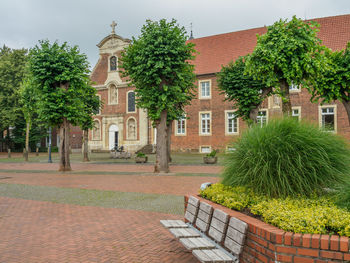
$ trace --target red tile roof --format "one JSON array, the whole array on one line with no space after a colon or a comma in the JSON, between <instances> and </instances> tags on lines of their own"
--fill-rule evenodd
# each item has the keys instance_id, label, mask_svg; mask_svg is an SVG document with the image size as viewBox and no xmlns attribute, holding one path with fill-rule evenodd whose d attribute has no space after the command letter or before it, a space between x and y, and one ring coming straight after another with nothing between
<instances>
[{"instance_id":1,"label":"red tile roof","mask_svg":"<svg viewBox=\"0 0 350 263\"><path fill-rule=\"evenodd\" d=\"M234 32L211 36L195 39L188 41L196 44L195 48L199 53L194 61L195 67L195 71L197 75L215 73L220 71L222 65L226 65L232 60L236 60L239 56L243 56L252 52L256 44L256 34L260 35L266 33L267 29L266 27L252 29ZM318 35L325 45L333 50L337 50L344 49L346 45L350 40L350 15L345 15L312 19L320 24L320 31Z\"/></svg>"}]
</instances>

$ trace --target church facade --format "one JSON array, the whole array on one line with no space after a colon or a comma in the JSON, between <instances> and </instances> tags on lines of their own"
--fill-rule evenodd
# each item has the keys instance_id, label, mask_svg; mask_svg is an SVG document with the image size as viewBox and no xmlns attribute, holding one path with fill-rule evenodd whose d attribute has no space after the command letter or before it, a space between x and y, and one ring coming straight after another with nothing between
<instances>
[{"instance_id":1,"label":"church facade","mask_svg":"<svg viewBox=\"0 0 350 263\"><path fill-rule=\"evenodd\" d=\"M221 66L226 65L231 61L252 52L256 44L256 34L263 34L267 31L266 27L252 29L189 40L196 45L195 49L199 52L194 62L197 79L196 84L196 96L185 109L186 117L173 122L171 144L172 150L199 152L205 153L215 149L228 149L230 142L237 138L247 126L243 120L235 117L235 110L230 102L226 101L224 95L220 94L216 80L216 74L221 70ZM120 53L131 42L115 34L113 29L112 33L101 41L98 45L100 54L100 58L92 73L91 78L104 105L99 114L94 117L95 126L90 135L90 148L98 150L108 150L117 145L122 145L131 152L141 149L145 145L154 144L155 131L147 118L147 113L143 110L135 107L135 94L132 87L129 87L118 71L118 64ZM293 118L306 119L317 124L321 127L328 127L331 131L342 135L350 140L350 127L345 109L341 103L336 101L325 105L311 103L309 93L303 88L292 86L290 88ZM312 19L320 24L320 30L318 36L326 46L334 50L344 49L350 40L350 15ZM263 126L272 117L281 113L281 102L279 97L270 97L262 104L257 121Z\"/></svg>"}]
</instances>

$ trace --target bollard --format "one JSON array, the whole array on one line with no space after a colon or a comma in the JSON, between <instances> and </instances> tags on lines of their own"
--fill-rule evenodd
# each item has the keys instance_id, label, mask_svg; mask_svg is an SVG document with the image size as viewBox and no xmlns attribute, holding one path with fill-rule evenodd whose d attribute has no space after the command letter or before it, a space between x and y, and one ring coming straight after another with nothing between
<instances>
[{"instance_id":1,"label":"bollard","mask_svg":"<svg viewBox=\"0 0 350 263\"><path fill-rule=\"evenodd\" d=\"M40 148L36 147L36 156L39 156L39 149Z\"/></svg>"},{"instance_id":2,"label":"bollard","mask_svg":"<svg viewBox=\"0 0 350 263\"><path fill-rule=\"evenodd\" d=\"M11 158L11 149L8 149L8 158Z\"/></svg>"}]
</instances>

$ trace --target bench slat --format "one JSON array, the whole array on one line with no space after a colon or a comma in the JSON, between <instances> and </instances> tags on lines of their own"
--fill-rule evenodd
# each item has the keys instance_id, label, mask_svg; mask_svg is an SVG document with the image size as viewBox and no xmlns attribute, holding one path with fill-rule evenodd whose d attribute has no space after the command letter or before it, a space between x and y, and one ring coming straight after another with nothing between
<instances>
[{"instance_id":1,"label":"bench slat","mask_svg":"<svg viewBox=\"0 0 350 263\"><path fill-rule=\"evenodd\" d=\"M230 219L229 226L230 226L244 234L245 234L248 227L247 223L244 222L234 217L231 217Z\"/></svg>"},{"instance_id":2,"label":"bench slat","mask_svg":"<svg viewBox=\"0 0 350 263\"><path fill-rule=\"evenodd\" d=\"M236 257L232 255L232 257L230 254L230 256L221 250L219 249L215 249L211 251L213 252L219 256L223 259L225 263L233 262L237 259Z\"/></svg>"},{"instance_id":3,"label":"bench slat","mask_svg":"<svg viewBox=\"0 0 350 263\"><path fill-rule=\"evenodd\" d=\"M166 228L185 228L189 227L188 225L181 220L160 220L160 223Z\"/></svg>"},{"instance_id":4,"label":"bench slat","mask_svg":"<svg viewBox=\"0 0 350 263\"><path fill-rule=\"evenodd\" d=\"M241 245L243 245L245 240L245 234L242 233L235 229L231 227L229 227L226 235L228 237L237 243Z\"/></svg>"},{"instance_id":5,"label":"bench slat","mask_svg":"<svg viewBox=\"0 0 350 263\"><path fill-rule=\"evenodd\" d=\"M216 242L220 243L222 242L224 238L224 234L221 232L212 227L210 227L209 232L208 231L209 236L215 240Z\"/></svg>"},{"instance_id":6,"label":"bench slat","mask_svg":"<svg viewBox=\"0 0 350 263\"><path fill-rule=\"evenodd\" d=\"M190 196L188 200L188 204L190 204L196 207L198 207L200 202L200 200L192 196Z\"/></svg>"},{"instance_id":7,"label":"bench slat","mask_svg":"<svg viewBox=\"0 0 350 263\"><path fill-rule=\"evenodd\" d=\"M194 237L200 237L200 234L198 232L191 228L170 228L169 231L177 238Z\"/></svg>"},{"instance_id":8,"label":"bench slat","mask_svg":"<svg viewBox=\"0 0 350 263\"><path fill-rule=\"evenodd\" d=\"M191 212L186 211L185 214L185 219L188 220L191 224L195 224L194 223L196 219L196 216L195 215L190 213Z\"/></svg>"},{"instance_id":9,"label":"bench slat","mask_svg":"<svg viewBox=\"0 0 350 263\"><path fill-rule=\"evenodd\" d=\"M215 244L207 239L205 238L200 237L196 238L181 238L180 241L188 250L201 249L210 249L215 248Z\"/></svg>"},{"instance_id":10,"label":"bench slat","mask_svg":"<svg viewBox=\"0 0 350 263\"><path fill-rule=\"evenodd\" d=\"M214 261L208 256L208 255L203 252L203 250L193 250L192 252L193 254L200 262L205 263L210 263Z\"/></svg>"},{"instance_id":11,"label":"bench slat","mask_svg":"<svg viewBox=\"0 0 350 263\"><path fill-rule=\"evenodd\" d=\"M228 237L226 236L224 243L224 246L230 251L236 255L238 255L242 252L243 248L243 246L237 243Z\"/></svg>"}]
</instances>

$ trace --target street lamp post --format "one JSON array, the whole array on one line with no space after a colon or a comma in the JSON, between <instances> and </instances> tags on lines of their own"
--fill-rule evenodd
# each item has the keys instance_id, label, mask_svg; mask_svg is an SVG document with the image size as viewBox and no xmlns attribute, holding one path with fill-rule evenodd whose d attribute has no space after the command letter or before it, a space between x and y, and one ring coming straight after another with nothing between
<instances>
[{"instance_id":1,"label":"street lamp post","mask_svg":"<svg viewBox=\"0 0 350 263\"><path fill-rule=\"evenodd\" d=\"M51 154L51 127L49 127L49 156L48 163L52 163Z\"/></svg>"}]
</instances>

